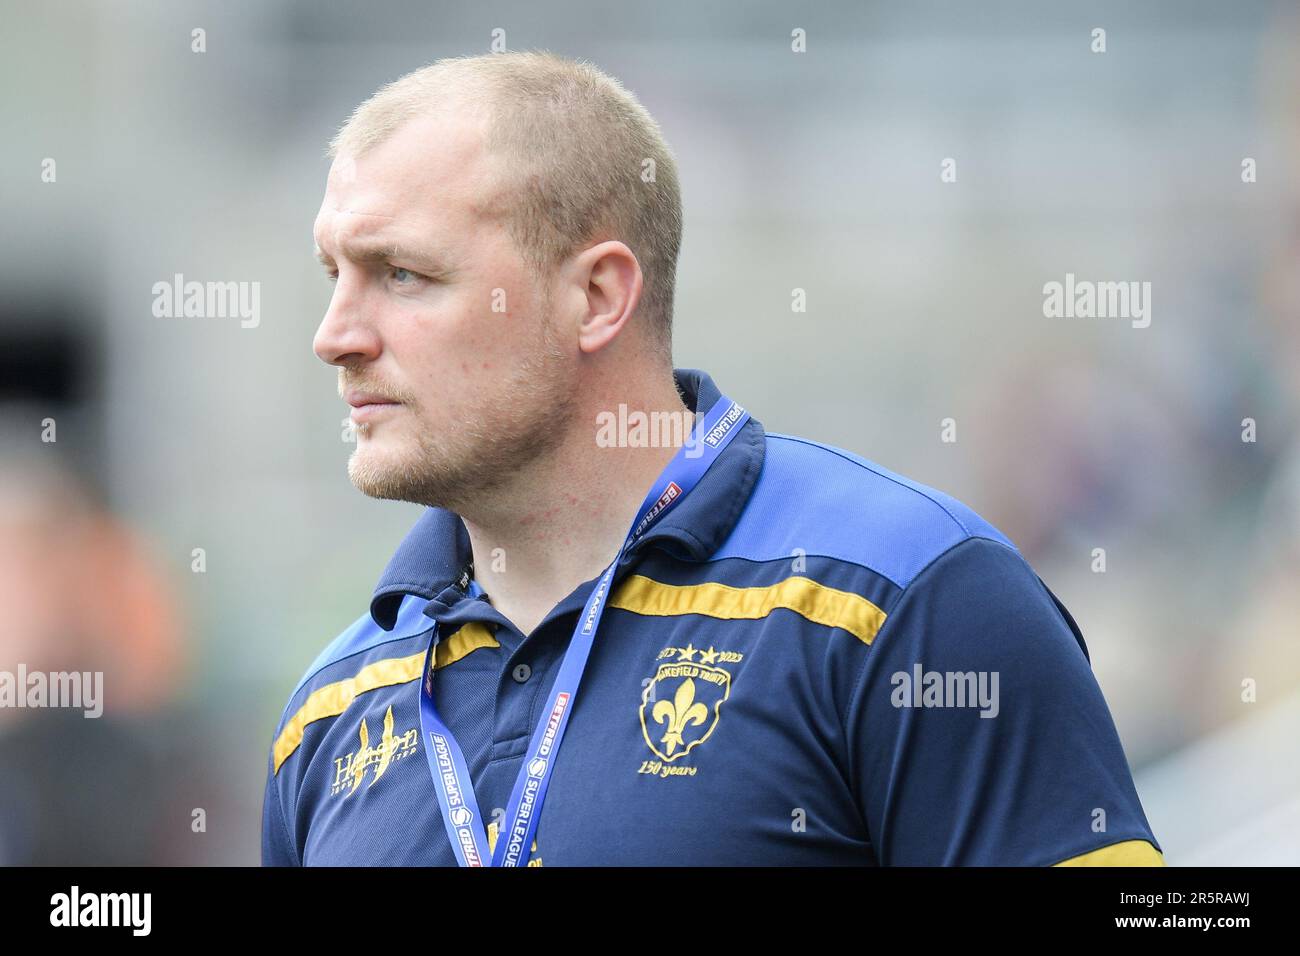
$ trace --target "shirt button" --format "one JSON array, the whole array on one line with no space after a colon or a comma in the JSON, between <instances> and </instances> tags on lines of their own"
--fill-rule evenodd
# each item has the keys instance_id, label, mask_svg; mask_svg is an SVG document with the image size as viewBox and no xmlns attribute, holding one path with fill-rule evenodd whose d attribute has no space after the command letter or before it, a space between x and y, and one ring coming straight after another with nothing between
<instances>
[{"instance_id":1,"label":"shirt button","mask_svg":"<svg viewBox=\"0 0 1300 956\"><path fill-rule=\"evenodd\" d=\"M521 663L514 668L512 672L512 677L516 682L521 684L527 681L531 675L531 669L528 664Z\"/></svg>"}]
</instances>

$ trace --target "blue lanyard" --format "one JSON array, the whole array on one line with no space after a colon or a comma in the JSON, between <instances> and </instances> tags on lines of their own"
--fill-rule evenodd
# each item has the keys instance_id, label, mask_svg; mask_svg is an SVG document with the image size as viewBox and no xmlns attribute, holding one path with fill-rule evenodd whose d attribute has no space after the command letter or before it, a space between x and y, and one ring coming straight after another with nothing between
<instances>
[{"instance_id":1,"label":"blue lanyard","mask_svg":"<svg viewBox=\"0 0 1300 956\"><path fill-rule=\"evenodd\" d=\"M549 696L548 704L534 731L509 800L503 828L491 853L468 769L460 747L437 713L432 694L434 650L439 640L436 624L425 662L421 690L421 725L427 759L440 803L444 825L460 866L520 866L531 846L558 751L605 606L610 583L622 557L663 515L689 493L750 416L741 406L722 396L693 429L692 441L683 445L652 485L617 556L598 581L580 617Z\"/></svg>"}]
</instances>

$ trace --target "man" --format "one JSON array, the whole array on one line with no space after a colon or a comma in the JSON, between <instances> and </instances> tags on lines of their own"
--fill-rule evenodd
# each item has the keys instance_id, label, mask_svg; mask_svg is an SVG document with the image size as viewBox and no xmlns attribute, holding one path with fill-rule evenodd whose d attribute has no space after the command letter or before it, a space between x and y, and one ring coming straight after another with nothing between
<instances>
[{"instance_id":1,"label":"man","mask_svg":"<svg viewBox=\"0 0 1300 956\"><path fill-rule=\"evenodd\" d=\"M1077 626L1007 539L963 504L837 448L766 431L702 371L672 368L670 325L681 216L676 165L652 118L618 83L591 67L541 52L444 60L388 85L358 109L338 135L314 239L336 289L314 341L317 356L339 368L339 391L352 406L358 440L348 474L365 494L429 506L393 557L365 614L319 655L291 695L272 743L263 816L263 862L298 865L1106 864L1162 862Z\"/></svg>"}]
</instances>

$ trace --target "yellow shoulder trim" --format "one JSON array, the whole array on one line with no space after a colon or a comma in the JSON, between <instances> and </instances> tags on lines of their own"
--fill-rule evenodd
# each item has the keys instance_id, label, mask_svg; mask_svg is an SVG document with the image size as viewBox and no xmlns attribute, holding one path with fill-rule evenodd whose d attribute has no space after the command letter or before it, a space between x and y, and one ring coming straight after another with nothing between
<instances>
[{"instance_id":1,"label":"yellow shoulder trim","mask_svg":"<svg viewBox=\"0 0 1300 956\"><path fill-rule=\"evenodd\" d=\"M278 773L281 766L301 743L306 726L315 721L342 714L357 696L366 692L420 679L426 652L422 651L407 657L383 659L366 665L355 676L323 686L312 692L297 712L287 721L273 746L274 772ZM483 622L475 621L466 624L435 648L434 670L439 669L457 661L480 647L500 647Z\"/></svg>"},{"instance_id":2,"label":"yellow shoulder trim","mask_svg":"<svg viewBox=\"0 0 1300 956\"><path fill-rule=\"evenodd\" d=\"M1150 867L1166 866L1162 853L1149 842L1140 838L1117 843L1070 858L1053 865L1056 866L1137 866Z\"/></svg>"},{"instance_id":3,"label":"yellow shoulder trim","mask_svg":"<svg viewBox=\"0 0 1300 956\"><path fill-rule=\"evenodd\" d=\"M465 624L435 648L433 669L437 670L456 662L477 649L487 647L497 648L501 646L484 622L472 621Z\"/></svg>"},{"instance_id":4,"label":"yellow shoulder trim","mask_svg":"<svg viewBox=\"0 0 1300 956\"><path fill-rule=\"evenodd\" d=\"M651 616L674 616L694 613L724 619L761 619L777 608L789 609L815 623L843 629L869 645L885 622L886 614L862 595L828 587L806 577L793 576L769 586L738 588L714 582L683 586L668 585L634 573L628 576L611 597L609 606Z\"/></svg>"}]
</instances>

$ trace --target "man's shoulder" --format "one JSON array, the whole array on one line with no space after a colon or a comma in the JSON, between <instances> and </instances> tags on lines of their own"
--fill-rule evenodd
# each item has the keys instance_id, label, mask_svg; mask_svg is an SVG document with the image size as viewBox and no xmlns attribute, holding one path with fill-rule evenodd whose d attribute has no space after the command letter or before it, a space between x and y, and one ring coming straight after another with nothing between
<instances>
[{"instance_id":1,"label":"man's shoulder","mask_svg":"<svg viewBox=\"0 0 1300 956\"><path fill-rule=\"evenodd\" d=\"M788 558L793 549L863 566L904 590L927 566L956 546L972 539L983 539L1020 554L1010 539L968 505L948 494L901 475L846 449L800 437L769 432L763 470L739 523L714 557L742 557L757 561Z\"/></svg>"},{"instance_id":2,"label":"man's shoulder","mask_svg":"<svg viewBox=\"0 0 1300 956\"><path fill-rule=\"evenodd\" d=\"M414 661L413 639L426 634L435 623L421 612L428 601L417 595L409 595L400 603L392 629L385 629L376 622L368 610L327 644L307 668L290 695L280 722L282 726L293 711L302 707L312 695L324 691L329 694L342 681L366 680L363 672L378 665L388 672L387 677L399 676L392 662L410 660L410 680L418 676L423 663Z\"/></svg>"}]
</instances>

